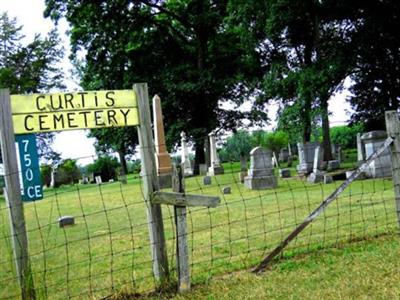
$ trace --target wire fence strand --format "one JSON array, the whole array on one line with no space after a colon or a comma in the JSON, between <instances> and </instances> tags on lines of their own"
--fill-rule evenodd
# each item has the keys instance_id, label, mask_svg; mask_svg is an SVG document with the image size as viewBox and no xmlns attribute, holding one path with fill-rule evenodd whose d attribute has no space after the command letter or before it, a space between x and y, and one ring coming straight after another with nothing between
<instances>
[{"instance_id":1,"label":"wire fence strand","mask_svg":"<svg viewBox=\"0 0 400 300\"><path fill-rule=\"evenodd\" d=\"M63 299L70 298L104 297L119 293L143 293L156 289L158 281L154 278L146 208L142 187L142 179L150 174L131 174L126 185L118 181L96 184L76 184L44 189L44 200L23 203L29 243L29 258L32 266L35 290L39 298ZM305 177L278 178L278 187L262 190L253 190L246 188L239 178L240 164L236 162L224 163L224 174L212 176L210 184L204 184L202 176L185 177L185 194L192 194L220 196L221 202L217 208L197 207L187 207L187 236L192 284L203 283L213 276L254 267L315 209L323 200L343 182L345 169L332 172L333 178L339 178L330 183L309 183ZM387 177L356 180L307 228L287 247L280 257L288 258L381 235L392 234L398 232L392 179ZM14 263L7 203L0 197L0 299L11 299L21 297ZM164 227L171 277L177 277L176 254L176 232L173 207L162 205ZM58 219L64 216L74 216L75 226L60 227ZM342 164L347 169L354 169L353 158L345 156ZM379 156L374 162L377 173L385 162ZM296 174L294 167L289 167L292 175ZM279 171L275 168L275 177Z\"/></svg>"}]
</instances>

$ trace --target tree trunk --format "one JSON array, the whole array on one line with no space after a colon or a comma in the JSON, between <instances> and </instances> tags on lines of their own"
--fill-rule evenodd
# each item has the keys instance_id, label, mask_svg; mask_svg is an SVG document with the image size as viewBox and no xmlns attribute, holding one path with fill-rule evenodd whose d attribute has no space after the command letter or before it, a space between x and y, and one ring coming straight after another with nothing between
<instances>
[{"instance_id":1,"label":"tree trunk","mask_svg":"<svg viewBox=\"0 0 400 300\"><path fill-rule=\"evenodd\" d=\"M302 96L304 102L303 103L302 118L303 116L303 142L305 143L310 141L311 135L311 113L313 97L312 93L310 91L306 91ZM309 43L305 45L304 56L304 62L305 68L311 66L312 62L312 54L313 44ZM305 82L300 83L304 85L308 85L308 84L307 80L306 82Z\"/></svg>"},{"instance_id":2,"label":"tree trunk","mask_svg":"<svg viewBox=\"0 0 400 300\"><path fill-rule=\"evenodd\" d=\"M127 176L126 176L128 172L127 171L127 165L125 157L125 151L121 150L117 152L118 153L120 161L121 168L120 171L120 179L122 183L123 184L127 184Z\"/></svg>"},{"instance_id":3,"label":"tree trunk","mask_svg":"<svg viewBox=\"0 0 400 300\"><path fill-rule=\"evenodd\" d=\"M312 131L311 124L311 104L312 102L311 97L310 95L306 95L304 101L305 102L303 108L303 142L305 143L310 141L311 137L311 129Z\"/></svg>"},{"instance_id":4,"label":"tree trunk","mask_svg":"<svg viewBox=\"0 0 400 300\"><path fill-rule=\"evenodd\" d=\"M207 136L204 140L205 156L205 162L207 166L208 169L211 165L210 160L210 150L209 137Z\"/></svg>"},{"instance_id":5,"label":"tree trunk","mask_svg":"<svg viewBox=\"0 0 400 300\"><path fill-rule=\"evenodd\" d=\"M323 144L324 154L324 161L328 161L333 159L332 156L331 147L330 130L329 121L328 100L328 95L321 97L322 123Z\"/></svg>"},{"instance_id":6,"label":"tree trunk","mask_svg":"<svg viewBox=\"0 0 400 300\"><path fill-rule=\"evenodd\" d=\"M204 164L205 162L204 143L204 138L201 138L196 141L195 142L195 156L193 172L194 175L199 175L199 164Z\"/></svg>"}]
</instances>

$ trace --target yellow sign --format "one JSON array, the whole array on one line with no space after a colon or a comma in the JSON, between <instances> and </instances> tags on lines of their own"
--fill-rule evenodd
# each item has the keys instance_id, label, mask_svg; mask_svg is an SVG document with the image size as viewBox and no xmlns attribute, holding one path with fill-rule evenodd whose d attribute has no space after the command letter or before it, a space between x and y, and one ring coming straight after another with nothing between
<instances>
[{"instance_id":1,"label":"yellow sign","mask_svg":"<svg viewBox=\"0 0 400 300\"><path fill-rule=\"evenodd\" d=\"M16 134L66 130L111 127L130 126L139 125L139 121L136 94L133 90L113 90L111 91L89 91L70 93L46 94L16 95L11 95L11 107L13 116L14 132Z\"/></svg>"}]
</instances>

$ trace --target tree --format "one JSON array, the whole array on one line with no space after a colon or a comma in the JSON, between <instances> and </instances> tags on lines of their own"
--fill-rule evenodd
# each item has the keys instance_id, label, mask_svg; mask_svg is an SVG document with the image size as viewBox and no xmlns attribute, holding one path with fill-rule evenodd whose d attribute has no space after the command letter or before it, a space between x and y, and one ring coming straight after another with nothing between
<instances>
[{"instance_id":1,"label":"tree","mask_svg":"<svg viewBox=\"0 0 400 300\"><path fill-rule=\"evenodd\" d=\"M240 36L228 27L225 22L227 15L227 1L196 0L166 1L147 0L137 1L76 1L46 0L46 15L56 20L64 14L71 26L71 41L74 53L81 48L86 50L85 64L83 68L83 82L97 88L130 88L133 82L148 82L151 94L159 94L163 100L163 109L167 142L170 146L178 142L180 132L184 130L195 144L195 172L200 164L204 162L204 141L209 132L217 128L232 128L237 126L242 118L247 116L257 118L258 114L246 115L237 109L225 110L219 106L219 102L230 99L236 106L252 92L246 86L258 72L258 53L254 50L250 52L240 40Z\"/></svg>"},{"instance_id":2,"label":"tree","mask_svg":"<svg viewBox=\"0 0 400 300\"><path fill-rule=\"evenodd\" d=\"M92 137L96 138L95 147L97 152L106 154L110 152L110 150L118 153L119 158L121 166L120 170L120 174L122 178L122 182L126 184L126 176L128 172L127 167L126 159L126 155L135 153L135 149L138 142L138 138L136 128L132 127L123 128L119 127L114 128L94 129L90 130L88 137Z\"/></svg>"},{"instance_id":3,"label":"tree","mask_svg":"<svg viewBox=\"0 0 400 300\"><path fill-rule=\"evenodd\" d=\"M7 13L0 13L0 88L9 88L12 95L16 94L40 92L45 92L55 88L63 88L62 79L62 73L57 65L63 56L61 42L55 30L51 31L44 39L39 35L35 36L33 41L25 45L22 42L23 35L21 34L22 26L18 26L15 18L10 18ZM51 145L54 140L55 133L38 134L38 145L39 155L46 160L55 160L59 155L51 149Z\"/></svg>"},{"instance_id":4,"label":"tree","mask_svg":"<svg viewBox=\"0 0 400 300\"><path fill-rule=\"evenodd\" d=\"M109 156L100 156L94 163L87 166L87 171L90 172L100 174L102 178L102 180L107 181L111 179L115 179L116 177L116 171L119 165L117 159Z\"/></svg>"},{"instance_id":5,"label":"tree","mask_svg":"<svg viewBox=\"0 0 400 300\"><path fill-rule=\"evenodd\" d=\"M348 21L353 11L351 4L341 1L287 0L250 1L235 0L231 7L236 16L233 20L244 34L253 36L254 47L258 48L262 52L264 71L264 81L261 87L264 93L259 101L263 102L273 99L283 102L284 106L291 105L291 114L295 113L297 120L296 126L302 129L302 142L310 141L312 130L313 111L318 110L321 117L324 137L325 160L331 159L329 129L328 106L328 100L334 91L341 87L341 83L351 71L354 56L351 45L351 35L355 32L352 22Z\"/></svg>"},{"instance_id":6,"label":"tree","mask_svg":"<svg viewBox=\"0 0 400 300\"><path fill-rule=\"evenodd\" d=\"M263 138L263 142L262 145L278 155L281 149L287 147L289 140L288 134L282 131L277 131L273 132L266 132Z\"/></svg>"},{"instance_id":7,"label":"tree","mask_svg":"<svg viewBox=\"0 0 400 300\"><path fill-rule=\"evenodd\" d=\"M357 136L358 133L362 133L364 129L364 125L361 123L357 123L359 124L354 124L351 126L336 126L331 128L331 132L332 142L335 144L340 145L344 148L348 149L349 148L356 148Z\"/></svg>"},{"instance_id":8,"label":"tree","mask_svg":"<svg viewBox=\"0 0 400 300\"><path fill-rule=\"evenodd\" d=\"M246 172L247 168L247 160L252 147L251 141L252 143L251 137L249 133L243 130L238 130L240 131L235 132L232 136L227 139L225 149L226 147L226 151L233 160L240 160L241 164L241 170Z\"/></svg>"},{"instance_id":9,"label":"tree","mask_svg":"<svg viewBox=\"0 0 400 300\"><path fill-rule=\"evenodd\" d=\"M397 28L400 28L400 3L397 1L388 1L367 1L359 3L357 30L357 34L355 40L355 46L357 54L355 67L351 77L353 84L350 90L353 95L348 98L355 112L352 116L352 122L361 122L365 124L365 129L370 130L385 129L384 111L389 110L398 110L400 98L400 78L399 74L400 58L400 42Z\"/></svg>"},{"instance_id":10,"label":"tree","mask_svg":"<svg viewBox=\"0 0 400 300\"><path fill-rule=\"evenodd\" d=\"M81 175L79 168L77 165L77 161L73 159L64 159L60 164L57 169L57 184L72 184L77 183Z\"/></svg>"}]
</instances>

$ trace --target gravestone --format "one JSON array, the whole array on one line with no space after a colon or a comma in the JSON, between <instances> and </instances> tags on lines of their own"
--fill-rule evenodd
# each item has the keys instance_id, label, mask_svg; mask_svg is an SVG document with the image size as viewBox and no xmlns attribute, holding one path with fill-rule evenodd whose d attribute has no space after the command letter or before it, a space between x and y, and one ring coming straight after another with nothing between
<instances>
[{"instance_id":1,"label":"gravestone","mask_svg":"<svg viewBox=\"0 0 400 300\"><path fill-rule=\"evenodd\" d=\"M390 148L387 148L379 157L371 162L365 171L367 177L373 178L377 178L386 177L392 176L392 166L390 152ZM368 159L384 142L387 137L386 131L372 131L365 133L361 136L362 145L363 143L365 150L365 159Z\"/></svg>"},{"instance_id":2,"label":"gravestone","mask_svg":"<svg viewBox=\"0 0 400 300\"><path fill-rule=\"evenodd\" d=\"M272 152L272 166L275 167L279 168L279 166L277 158L275 152Z\"/></svg>"},{"instance_id":3,"label":"gravestone","mask_svg":"<svg viewBox=\"0 0 400 300\"><path fill-rule=\"evenodd\" d=\"M61 228L67 226L76 224L75 223L75 221L73 216L63 216L58 219L59 227Z\"/></svg>"},{"instance_id":4,"label":"gravestone","mask_svg":"<svg viewBox=\"0 0 400 300\"><path fill-rule=\"evenodd\" d=\"M291 174L290 169L286 168L282 169L279 169L279 176L282 178L290 178L291 176Z\"/></svg>"},{"instance_id":5,"label":"gravestone","mask_svg":"<svg viewBox=\"0 0 400 300\"><path fill-rule=\"evenodd\" d=\"M361 172L358 176L358 177L353 180L362 180L367 178L367 177L365 172ZM350 171L346 171L345 176L346 174L346 179L347 179L356 171L352 170Z\"/></svg>"},{"instance_id":6,"label":"gravestone","mask_svg":"<svg viewBox=\"0 0 400 300\"><path fill-rule=\"evenodd\" d=\"M206 185L211 185L212 183L212 178L209 176L204 176L203 179L203 184Z\"/></svg>"},{"instance_id":7,"label":"gravestone","mask_svg":"<svg viewBox=\"0 0 400 300\"><path fill-rule=\"evenodd\" d=\"M51 176L50 187L54 188L57 187L56 184L56 179L57 171L55 166L52 166L51 169Z\"/></svg>"},{"instance_id":8,"label":"gravestone","mask_svg":"<svg viewBox=\"0 0 400 300\"><path fill-rule=\"evenodd\" d=\"M339 146L338 149L337 155L337 159L339 163L340 164L343 160L343 156L342 147Z\"/></svg>"},{"instance_id":9,"label":"gravestone","mask_svg":"<svg viewBox=\"0 0 400 300\"><path fill-rule=\"evenodd\" d=\"M199 174L203 176L207 174L207 170L208 170L207 164L199 164Z\"/></svg>"},{"instance_id":10,"label":"gravestone","mask_svg":"<svg viewBox=\"0 0 400 300\"><path fill-rule=\"evenodd\" d=\"M365 156L365 150L362 139L361 138L362 133L357 133L357 158L358 162L362 162L365 161L366 157Z\"/></svg>"},{"instance_id":11,"label":"gravestone","mask_svg":"<svg viewBox=\"0 0 400 300\"><path fill-rule=\"evenodd\" d=\"M323 181L324 179L324 173L319 170L322 160L321 151L322 153L322 148L319 146L318 145L315 149L314 156L313 168L313 172L309 175L308 180L311 183L318 183Z\"/></svg>"},{"instance_id":12,"label":"gravestone","mask_svg":"<svg viewBox=\"0 0 400 300\"><path fill-rule=\"evenodd\" d=\"M255 147L250 153L250 169L247 176L245 177L244 182L245 186L250 189L255 190L269 189L277 187L277 179L273 172L273 168L271 164L271 151L268 150L261 147Z\"/></svg>"},{"instance_id":13,"label":"gravestone","mask_svg":"<svg viewBox=\"0 0 400 300\"><path fill-rule=\"evenodd\" d=\"M222 193L225 194L231 194L231 187L225 187L222 189Z\"/></svg>"},{"instance_id":14,"label":"gravestone","mask_svg":"<svg viewBox=\"0 0 400 300\"><path fill-rule=\"evenodd\" d=\"M289 157L292 156L291 145L292 144L288 143L288 155Z\"/></svg>"},{"instance_id":15,"label":"gravestone","mask_svg":"<svg viewBox=\"0 0 400 300\"><path fill-rule=\"evenodd\" d=\"M156 154L155 152L156 159L157 175L159 183L159 188L168 188L172 187L172 168L171 159L166 147L164 128L162 110L161 105L161 101L158 95L153 96L153 110L154 132L155 144Z\"/></svg>"},{"instance_id":16,"label":"gravestone","mask_svg":"<svg viewBox=\"0 0 400 300\"><path fill-rule=\"evenodd\" d=\"M279 155L279 161L282 162L287 162L289 155L289 151L286 149L281 149Z\"/></svg>"},{"instance_id":17,"label":"gravestone","mask_svg":"<svg viewBox=\"0 0 400 300\"><path fill-rule=\"evenodd\" d=\"M332 176L328 174L324 174L324 180L323 180L325 184L331 183L333 182L333 178Z\"/></svg>"},{"instance_id":18,"label":"gravestone","mask_svg":"<svg viewBox=\"0 0 400 300\"><path fill-rule=\"evenodd\" d=\"M102 177L100 176L95 176L95 180L96 184L102 184Z\"/></svg>"},{"instance_id":19,"label":"gravestone","mask_svg":"<svg viewBox=\"0 0 400 300\"><path fill-rule=\"evenodd\" d=\"M299 142L297 145L298 149L298 153L299 163L297 167L297 171L300 176L304 176L310 174L313 170L314 156L316 147L320 146L319 143L315 142L311 143L312 142L304 144ZM322 158L323 154L321 150L320 154Z\"/></svg>"},{"instance_id":20,"label":"gravestone","mask_svg":"<svg viewBox=\"0 0 400 300\"><path fill-rule=\"evenodd\" d=\"M208 175L210 176L214 176L220 174L224 174L224 170L221 164L220 163L217 151L216 145L215 136L213 132L212 131L209 135L210 153L210 166L208 170Z\"/></svg>"},{"instance_id":21,"label":"gravestone","mask_svg":"<svg viewBox=\"0 0 400 300\"><path fill-rule=\"evenodd\" d=\"M336 170L340 168L340 164L338 160L330 160L332 161L328 161L327 170L330 171Z\"/></svg>"},{"instance_id":22,"label":"gravestone","mask_svg":"<svg viewBox=\"0 0 400 300\"><path fill-rule=\"evenodd\" d=\"M183 169L184 176L191 176L193 175L193 171L191 165L189 157L189 155L186 142L186 134L183 132L181 132L181 162Z\"/></svg>"},{"instance_id":23,"label":"gravestone","mask_svg":"<svg viewBox=\"0 0 400 300\"><path fill-rule=\"evenodd\" d=\"M248 171L246 170L247 171L243 171L239 172L239 181L242 183L244 183L244 178L248 175Z\"/></svg>"}]
</instances>

